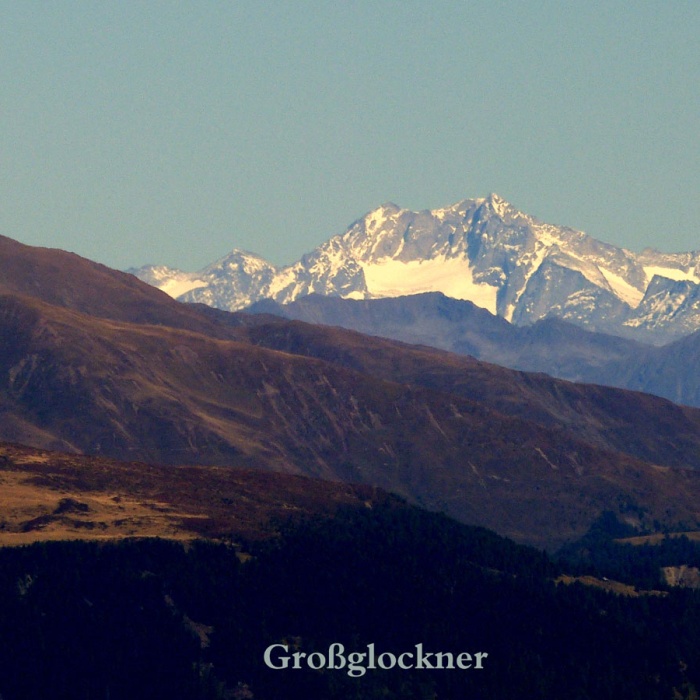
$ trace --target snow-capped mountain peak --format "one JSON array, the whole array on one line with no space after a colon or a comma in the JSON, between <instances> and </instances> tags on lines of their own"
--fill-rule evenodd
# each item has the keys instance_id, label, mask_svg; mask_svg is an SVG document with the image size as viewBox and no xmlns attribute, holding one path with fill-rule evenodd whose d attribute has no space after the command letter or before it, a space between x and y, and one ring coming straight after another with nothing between
<instances>
[{"instance_id":1,"label":"snow-capped mountain peak","mask_svg":"<svg viewBox=\"0 0 700 700\"><path fill-rule=\"evenodd\" d=\"M522 213L517 211L512 205L496 193L491 193L485 198L484 202L491 210L496 215L503 219L514 214L522 216Z\"/></svg>"},{"instance_id":2,"label":"snow-capped mountain peak","mask_svg":"<svg viewBox=\"0 0 700 700\"><path fill-rule=\"evenodd\" d=\"M162 265L148 265L140 268L126 270L144 281L160 289L172 297L177 298L196 288L205 287L208 283L204 275L188 272Z\"/></svg>"},{"instance_id":3,"label":"snow-capped mountain peak","mask_svg":"<svg viewBox=\"0 0 700 700\"><path fill-rule=\"evenodd\" d=\"M263 273L269 270L276 271L277 267L268 262L263 258L254 253L239 249L233 249L231 252L206 267L202 271L204 274L216 272L220 272L225 270L250 275Z\"/></svg>"},{"instance_id":4,"label":"snow-capped mountain peak","mask_svg":"<svg viewBox=\"0 0 700 700\"><path fill-rule=\"evenodd\" d=\"M265 297L285 304L310 293L359 299L432 292L470 301L516 324L527 324L551 314L593 329L665 340L673 336L673 328L700 328L700 253L664 254L648 250L638 254L599 241L580 231L545 223L519 210L495 192L484 198L466 199L444 208L414 212L386 202L353 223L345 232L331 238L293 264L279 269L253 253L236 250L195 274L155 267L141 268L136 275L183 300L201 302L229 310L239 310ZM653 282L658 276L667 282Z\"/></svg>"}]
</instances>

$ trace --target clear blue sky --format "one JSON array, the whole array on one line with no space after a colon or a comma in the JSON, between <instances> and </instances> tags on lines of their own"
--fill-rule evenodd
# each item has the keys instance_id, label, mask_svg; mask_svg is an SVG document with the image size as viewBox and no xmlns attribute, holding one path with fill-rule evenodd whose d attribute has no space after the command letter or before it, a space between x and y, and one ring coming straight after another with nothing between
<instances>
[{"instance_id":1,"label":"clear blue sky","mask_svg":"<svg viewBox=\"0 0 700 700\"><path fill-rule=\"evenodd\" d=\"M256 252L275 263L290 263L387 200L411 209L435 208L495 191L523 210L549 222L573 226L603 240L637 250L649 245L667 251L700 249L700 2L688 1L396 1L180 1L0 0L0 233L30 244L64 248L119 269L154 262L195 270L238 247Z\"/></svg>"}]
</instances>

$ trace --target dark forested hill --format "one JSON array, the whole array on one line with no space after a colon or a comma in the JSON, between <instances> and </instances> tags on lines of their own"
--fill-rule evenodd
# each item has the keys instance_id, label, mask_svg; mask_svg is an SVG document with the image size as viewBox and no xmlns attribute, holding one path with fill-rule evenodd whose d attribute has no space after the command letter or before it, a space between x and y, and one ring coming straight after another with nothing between
<instances>
[{"instance_id":1,"label":"dark forested hill","mask_svg":"<svg viewBox=\"0 0 700 700\"><path fill-rule=\"evenodd\" d=\"M156 540L125 541L117 545L79 542L38 544L28 548L0 550L0 691L6 700L29 700L34 698L136 700L155 697L176 700L351 698L404 700L463 697L498 700L522 697L556 700L566 697L592 700L692 698L700 678L700 599L697 593L681 590L622 598L584 585L555 585L558 567L539 552L519 547L484 530L468 528L439 515L388 503L369 509L339 511L333 519L308 520L287 529L276 540L250 545L242 558L240 550L204 542L188 545ZM327 668L331 644L352 658L352 668ZM281 655L298 653L299 668L268 668L263 654L273 644L272 665L283 665ZM454 659L469 653L472 668L459 668Z\"/></svg>"}]
</instances>

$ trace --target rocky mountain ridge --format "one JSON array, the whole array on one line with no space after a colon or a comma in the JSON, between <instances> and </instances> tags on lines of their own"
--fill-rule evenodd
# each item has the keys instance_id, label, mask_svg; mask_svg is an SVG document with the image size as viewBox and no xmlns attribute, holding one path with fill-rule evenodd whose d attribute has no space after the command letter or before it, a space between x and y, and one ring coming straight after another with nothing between
<instances>
[{"instance_id":1,"label":"rocky mountain ridge","mask_svg":"<svg viewBox=\"0 0 700 700\"><path fill-rule=\"evenodd\" d=\"M230 311L242 309L265 298L285 304L310 294L356 299L395 297L426 292L440 292L455 299L468 300L516 325L527 325L546 317L556 317L592 330L614 334L656 344L664 344L700 329L700 251L671 254L648 249L638 253L604 243L574 229L545 223L517 209L494 193L485 198L467 199L442 209L411 212L390 203L375 209L289 267L278 267L251 253L236 250L198 272L188 273L159 266L145 266L132 273L182 301L197 302Z\"/></svg>"}]
</instances>

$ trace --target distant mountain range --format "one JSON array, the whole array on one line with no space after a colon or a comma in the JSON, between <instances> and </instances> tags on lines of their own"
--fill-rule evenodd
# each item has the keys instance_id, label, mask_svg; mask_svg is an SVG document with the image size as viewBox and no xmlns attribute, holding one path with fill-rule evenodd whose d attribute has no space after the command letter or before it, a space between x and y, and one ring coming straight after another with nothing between
<instances>
[{"instance_id":1,"label":"distant mountain range","mask_svg":"<svg viewBox=\"0 0 700 700\"><path fill-rule=\"evenodd\" d=\"M680 338L700 329L700 251L666 254L650 249L637 253L603 243L579 231L544 223L518 210L494 193L485 198L468 199L441 210L411 212L389 203L374 210L290 266L278 267L255 255L238 249L194 274L155 265L132 270L135 275L182 301L197 302L233 312L266 298L285 305L309 294L360 300L438 292L455 299L469 301L520 327L552 316L589 329L660 345Z\"/></svg>"},{"instance_id":2,"label":"distant mountain range","mask_svg":"<svg viewBox=\"0 0 700 700\"><path fill-rule=\"evenodd\" d=\"M203 306L182 304L133 277L61 251L32 248L0 236L0 439L33 446L141 462L251 468L378 486L426 507L442 510L463 522L486 526L520 541L551 547L581 536L604 510L614 510L624 521L652 530L657 526L700 525L700 411L647 395L597 386L577 385L544 375L519 372L442 351L264 315L233 314Z\"/></svg>"},{"instance_id":3,"label":"distant mountain range","mask_svg":"<svg viewBox=\"0 0 700 700\"><path fill-rule=\"evenodd\" d=\"M439 348L515 369L547 374L572 381L593 383L630 389L665 397L677 403L700 407L700 330L660 348L621 337L586 330L569 322L551 316L526 326L515 326L469 302L449 298L440 293L425 293L401 297L365 300L352 300L313 294L283 305L268 299L258 302L247 309L246 313L271 314L285 318L352 329L366 334Z\"/></svg>"}]
</instances>

